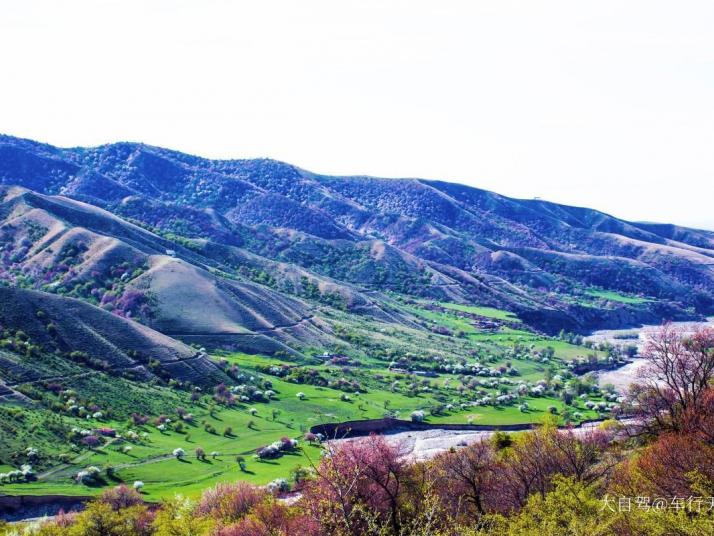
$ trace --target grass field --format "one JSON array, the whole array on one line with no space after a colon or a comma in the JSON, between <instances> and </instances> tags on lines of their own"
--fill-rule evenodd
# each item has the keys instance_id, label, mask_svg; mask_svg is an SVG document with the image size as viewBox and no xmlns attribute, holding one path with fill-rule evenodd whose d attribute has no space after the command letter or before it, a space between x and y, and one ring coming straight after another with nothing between
<instances>
[{"instance_id":1,"label":"grass field","mask_svg":"<svg viewBox=\"0 0 714 536\"><path fill-rule=\"evenodd\" d=\"M439 303L445 308L491 318L508 321L520 322L520 319L514 314L510 312L494 308L473 306L443 302Z\"/></svg>"},{"instance_id":2,"label":"grass field","mask_svg":"<svg viewBox=\"0 0 714 536\"><path fill-rule=\"evenodd\" d=\"M628 296L612 291L598 290L593 289L586 291L586 294L594 297L627 304L640 304L652 301L651 299L639 297Z\"/></svg>"},{"instance_id":3,"label":"grass field","mask_svg":"<svg viewBox=\"0 0 714 536\"><path fill-rule=\"evenodd\" d=\"M317 358L299 359L222 352L212 356L234 365L253 382L266 385L276 394L270 401L242 402L230 408L214 403L208 393L191 402L188 392L157 385L142 386L100 373L80 376L71 384L85 403L117 408L108 419L88 420L49 411L63 401L53 394L42 394L46 408L16 410L0 405L12 425L0 435L8 452L15 452L18 465L25 447L33 446L42 452L37 482L1 485L0 493L85 495L100 492L104 487L123 482L143 481L146 499L155 500L178 493L191 496L218 482L242 479L261 485L278 478L287 478L296 467L319 461L321 448L301 441L306 431L316 424L393 416L409 420L411 412L421 409L430 423L472 423L492 425L541 422L553 407L562 423L565 411L571 420L596 418L599 413L585 408L583 399L566 406L556 392L522 396L517 403L506 405L473 405L483 396L495 398L524 382L533 387L540 380L566 374L566 361L592 353L589 349L511 326L518 321L509 311L441 303L438 311L411 304L399 304L402 309L434 328L426 333L396 325L355 321L335 312L341 335L352 344L342 349L356 360L349 366L326 363ZM416 370L433 368L437 354L442 363L480 362L490 370L518 367L517 375L499 379L440 371L432 378L390 369L394 359L407 359L403 365ZM112 427L125 436L128 429L146 435L137 442L119 438L91 451L67 439L67 431L72 425L87 428ZM279 458L261 461L254 458L255 450L286 437L300 440L300 448ZM163 413L174 421L164 432L151 424L138 426L127 421L125 416L135 408L153 417ZM323 386L267 373L274 366L301 369L322 380ZM95 486L76 484L72 477L90 465L102 469L102 480ZM503 324L495 328L482 329L463 313L487 317ZM194 416L192 423L181 422L181 430L175 430L179 405ZM185 449L186 457L180 461L171 454L175 448ZM194 453L199 447L208 457L199 461ZM236 458L244 457L247 468L242 471ZM553 352L550 360L541 359L545 350ZM359 385L356 390L329 386ZM3 465L0 473L18 466ZM518 408L524 402L529 406L525 412ZM37 433L54 429L55 435ZM317 356L325 349L315 348ZM589 399L599 400L596 392Z\"/></svg>"}]
</instances>

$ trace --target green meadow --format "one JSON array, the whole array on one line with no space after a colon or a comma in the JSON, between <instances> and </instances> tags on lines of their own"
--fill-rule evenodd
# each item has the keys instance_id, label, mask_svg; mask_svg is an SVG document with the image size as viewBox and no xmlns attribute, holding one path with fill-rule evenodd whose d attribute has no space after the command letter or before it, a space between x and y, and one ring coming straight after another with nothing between
<instances>
[{"instance_id":1,"label":"green meadow","mask_svg":"<svg viewBox=\"0 0 714 536\"><path fill-rule=\"evenodd\" d=\"M511 313L491 308L441 304L438 311L411 304L398 305L435 329L429 336L391 325L341 323L342 336L366 341L363 346L355 344L338 348L353 360L349 365L320 360L323 348L307 349L305 358L256 355L232 352L216 352L212 358L234 366L253 382L267 386L275 393L270 400L238 402L231 407L214 402L209 392L192 401L187 392L158 385L144 387L100 374L83 377L71 386L91 399L117 405L117 414L126 415L136 406L152 418L164 413L171 421L162 432L151 422L138 426L124 417L89 420L53 413L47 409L24 409L14 429L22 432L16 440L2 436L8 449L38 448L43 460L34 482L0 485L0 493L94 495L107 486L141 481L146 499L155 500L178 493L193 497L214 483L241 480L263 485L277 478L289 478L294 469L319 462L322 447L304 442L302 437L313 425L390 416L408 420L413 411L422 411L426 422L497 425L540 422L553 412L561 423L597 418L600 414L585 407L584 400L576 398L567 405L555 391L536 396L528 394L507 405L474 405L483 396L494 398L514 390L518 384L532 385L567 374L566 362L592 354L602 359L603 353L512 326L520 321ZM54 419L58 427L113 428L122 436L90 451L58 432L54 439L23 432L28 428L41 428ZM466 375L436 369L432 376L416 376L413 371L433 369L436 353L440 363L469 363L477 360L490 370L517 368L519 373L498 378ZM284 437L299 440L299 448L276 459L258 460L255 451ZM76 484L74 476L91 465L101 469L102 477L95 485ZM501 322L496 328L480 329L472 315ZM186 423L176 415L178 406L194 416ZM138 440L127 440L129 431L144 435ZM181 460L171 453L179 447L186 452ZM396 360L413 372L392 367ZM304 378L318 378L322 385L309 383ZM205 452L205 459L197 459L196 448ZM269 372L282 369L284 377ZM595 392L588 399L601 400ZM0 472L12 470L7 464Z\"/></svg>"},{"instance_id":2,"label":"green meadow","mask_svg":"<svg viewBox=\"0 0 714 536\"><path fill-rule=\"evenodd\" d=\"M587 295L607 300L628 304L640 304L652 301L651 299L641 297L624 295L613 291L591 289L585 292Z\"/></svg>"}]
</instances>

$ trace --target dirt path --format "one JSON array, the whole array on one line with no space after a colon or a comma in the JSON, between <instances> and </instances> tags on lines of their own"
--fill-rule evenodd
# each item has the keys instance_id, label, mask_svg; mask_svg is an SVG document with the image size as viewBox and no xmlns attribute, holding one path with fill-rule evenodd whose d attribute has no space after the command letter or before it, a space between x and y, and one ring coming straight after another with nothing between
<instances>
[{"instance_id":1,"label":"dirt path","mask_svg":"<svg viewBox=\"0 0 714 536\"><path fill-rule=\"evenodd\" d=\"M38 475L38 480L46 480L63 472L63 471L74 472L75 467L92 455L95 451L88 451L83 453L69 463L60 465L52 468ZM172 453L167 453L118 464L113 466L115 470L119 470L139 466L157 463L176 458ZM249 456L255 453L253 449L248 451L233 453L221 453L216 459L229 458L234 458L238 456ZM102 447L103 449L109 446L119 438L112 438Z\"/></svg>"},{"instance_id":2,"label":"dirt path","mask_svg":"<svg viewBox=\"0 0 714 536\"><path fill-rule=\"evenodd\" d=\"M269 328L257 328L250 331L237 333L223 332L194 332L190 333L172 332L162 332L163 334L173 338L192 337L226 337L230 338L235 337L240 337L260 335L276 331L280 331L293 328L303 324L315 318L315 315L310 315L306 316L295 322L282 325L276 325Z\"/></svg>"},{"instance_id":3,"label":"dirt path","mask_svg":"<svg viewBox=\"0 0 714 536\"><path fill-rule=\"evenodd\" d=\"M38 480L45 480L65 470L71 469L74 465L78 465L87 458L94 454L94 451L90 450L84 452L69 463L57 466L37 475ZM117 438L110 438L102 448L108 447L119 439Z\"/></svg>"}]
</instances>

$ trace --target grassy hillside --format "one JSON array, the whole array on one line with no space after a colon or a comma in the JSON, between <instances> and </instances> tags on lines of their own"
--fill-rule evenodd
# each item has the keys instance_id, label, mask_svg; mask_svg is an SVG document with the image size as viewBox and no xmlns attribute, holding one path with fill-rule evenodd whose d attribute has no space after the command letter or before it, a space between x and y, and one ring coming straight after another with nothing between
<instances>
[{"instance_id":1,"label":"grassy hillside","mask_svg":"<svg viewBox=\"0 0 714 536\"><path fill-rule=\"evenodd\" d=\"M6 357L23 366L36 362L62 375L18 384L3 372L0 378L22 398L7 399L0 407L7 417L0 431L1 463L9 467L31 462L38 478L30 482L4 484L0 490L5 493L92 494L119 482L144 481L147 498L166 497L178 492L193 496L216 482L240 479L260 484L288 476L297 468L320 459L320 447L303 442L304 433L315 424L392 416L409 419L413 411L422 411L427 422L497 424L539 422L552 413L563 423L609 415L614 403L588 378L578 378L569 370L571 360L606 359L607 352L532 333L505 311L473 309L465 311L453 304L421 303L395 296L391 306L418 319L416 327L362 320L335 309L333 313L338 338L345 342L323 357L324 348L315 348L304 355L285 354L281 357L218 351L211 358L217 368L226 371L226 383L199 392L189 385L157 377L148 384L100 370L90 370L37 343L28 335L25 342L38 349L20 356L16 330L6 330L2 344ZM284 437L298 439L300 447L275 459L256 460L256 450ZM93 466L101 470L99 478L87 485L74 482L78 472ZM85 445L85 436L97 436L99 444ZM180 461L172 453L179 447L187 454ZM30 446L38 452L31 461L26 453ZM206 453L206 459L196 458L196 448ZM338 347L361 349L338 353Z\"/></svg>"},{"instance_id":2,"label":"grassy hillside","mask_svg":"<svg viewBox=\"0 0 714 536\"><path fill-rule=\"evenodd\" d=\"M151 266L152 273L138 278L132 291L164 293L166 299L134 305L132 312L152 321L151 312L167 315L154 324L161 329L183 332L196 317L172 317L174 299L184 299L168 281L177 276L159 260L145 258L171 250L186 264L180 277L216 294L207 318L235 330L236 323L250 330L263 329L266 324L281 325L305 305L285 297L290 296L371 314L383 314L373 293L387 290L416 297L471 306L489 306L514 312L527 324L550 333L620 327L669 319L691 319L714 312L714 235L710 232L667 225L630 223L591 209L559 205L538 200L518 200L470 187L436 181L321 176L284 163L267 160L214 161L146 145L123 143L93 148L62 149L5 136L0 139L0 183L10 188L0 213L11 217L4 227L16 245L4 261L9 280L22 282L39 269L54 267L62 250L47 255L20 243L32 235L47 243L85 244L96 260L85 257L76 269L79 274L95 262L102 267L107 254L119 256L135 270ZM251 290L240 285L247 280L270 288L263 295L269 306L256 312L250 300ZM242 282L228 289L214 289L212 276L218 275ZM153 232L153 236L116 220L116 215ZM11 207L20 196L31 211ZM32 189L38 193L17 195L16 186ZM265 340L259 337L254 350L265 349ZM278 342L293 347L289 335Z\"/></svg>"},{"instance_id":3,"label":"grassy hillside","mask_svg":"<svg viewBox=\"0 0 714 536\"><path fill-rule=\"evenodd\" d=\"M618 394L598 389L589 371L619 362L625 351L611 346L584 346L581 334L592 329L696 318L714 310L714 235L705 231L629 223L592 210L506 198L490 192L440 182L321 176L275 161L212 161L144 145L119 144L90 149L61 149L0 136L0 465L4 474L31 464L32 474L0 477L0 492L87 494L118 482L144 481L148 498L166 497L177 491L192 495L216 481L243 479L258 483L271 481L320 456L320 447L302 442L305 432L314 424L389 416L438 423L512 424L538 422L550 414L561 424L617 414ZM253 459L259 451L282 438L297 439L300 445L272 459ZM97 467L96 478L75 482L87 467Z\"/></svg>"}]
</instances>

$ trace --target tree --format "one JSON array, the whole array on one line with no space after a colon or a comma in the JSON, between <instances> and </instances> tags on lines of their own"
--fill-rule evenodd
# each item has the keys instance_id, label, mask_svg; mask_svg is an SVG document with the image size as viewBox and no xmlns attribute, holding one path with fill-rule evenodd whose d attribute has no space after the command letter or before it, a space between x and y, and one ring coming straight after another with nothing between
<instances>
[{"instance_id":1,"label":"tree","mask_svg":"<svg viewBox=\"0 0 714 536\"><path fill-rule=\"evenodd\" d=\"M151 533L148 526L150 520L145 506L139 505L116 509L100 499L90 503L84 511L76 515L67 530L55 530L51 532L43 530L38 534L78 536L147 536ZM146 525L146 530L141 529Z\"/></svg>"},{"instance_id":2,"label":"tree","mask_svg":"<svg viewBox=\"0 0 714 536\"><path fill-rule=\"evenodd\" d=\"M555 478L555 489L543 497L538 494L531 496L523 509L509 518L501 516L492 516L488 521L488 529L479 534L559 536L566 534L577 535L592 535L621 534L612 528L618 520L618 516L602 508L602 502L597 496L593 487L589 487L570 479L559 477ZM629 532L622 532L622 534L632 534Z\"/></svg>"},{"instance_id":3,"label":"tree","mask_svg":"<svg viewBox=\"0 0 714 536\"><path fill-rule=\"evenodd\" d=\"M266 491L241 481L233 483L219 483L214 487L204 491L195 512L203 516L209 516L224 522L235 522L243 517L256 505L266 498Z\"/></svg>"},{"instance_id":4,"label":"tree","mask_svg":"<svg viewBox=\"0 0 714 536\"><path fill-rule=\"evenodd\" d=\"M631 395L633 410L638 413L644 424L650 431L661 430L682 431L687 415L697 412L706 400L705 395L714 377L714 329L708 328L698 329L689 334L671 324L666 324L648 339L642 356L648 361L642 373L641 381L632 388Z\"/></svg>"},{"instance_id":5,"label":"tree","mask_svg":"<svg viewBox=\"0 0 714 536\"><path fill-rule=\"evenodd\" d=\"M143 504L143 500L136 488L136 482L133 489L123 484L104 491L100 496L98 500L110 506L115 511L137 505Z\"/></svg>"},{"instance_id":6,"label":"tree","mask_svg":"<svg viewBox=\"0 0 714 536\"><path fill-rule=\"evenodd\" d=\"M653 443L640 452L639 456L628 460L617 469L612 480L611 491L623 495L661 497L711 496L714 492L714 447L706 444L693 436L670 432L665 432Z\"/></svg>"},{"instance_id":7,"label":"tree","mask_svg":"<svg viewBox=\"0 0 714 536\"><path fill-rule=\"evenodd\" d=\"M552 420L529 433L519 436L510 448L505 449L502 463L499 469L499 488L503 493L502 507L518 508L524 505L531 493L537 493L543 497L553 488L553 479L556 474L572 477L587 484L606 474L612 467L616 460L605 457L603 453L610 439L610 435L603 431L595 431L578 438L572 430L558 430Z\"/></svg>"},{"instance_id":8,"label":"tree","mask_svg":"<svg viewBox=\"0 0 714 536\"><path fill-rule=\"evenodd\" d=\"M369 533L368 528L375 523L388 525L392 534L401 534L403 498L401 494L409 477L408 465L397 448L388 444L382 436L372 436L363 439L327 446L327 453L315 469L316 479L307 484L304 493L308 507L314 517L320 520L326 532L359 535Z\"/></svg>"},{"instance_id":9,"label":"tree","mask_svg":"<svg viewBox=\"0 0 714 536\"><path fill-rule=\"evenodd\" d=\"M607 448L613 437L612 432L607 430L593 429L576 436L573 429L557 430L551 437L554 462L559 473L572 476L578 482L582 482L589 485L609 472L619 460L615 455L607 453Z\"/></svg>"},{"instance_id":10,"label":"tree","mask_svg":"<svg viewBox=\"0 0 714 536\"><path fill-rule=\"evenodd\" d=\"M415 410L410 415L412 422L423 422L425 418L425 415L423 411L419 410Z\"/></svg>"},{"instance_id":11,"label":"tree","mask_svg":"<svg viewBox=\"0 0 714 536\"><path fill-rule=\"evenodd\" d=\"M216 532L216 536L257 536L280 535L303 536L319 536L325 534L316 521L298 510L289 507L279 502L273 500L260 503L253 507L249 515L244 517L236 523L225 527Z\"/></svg>"},{"instance_id":12,"label":"tree","mask_svg":"<svg viewBox=\"0 0 714 536\"><path fill-rule=\"evenodd\" d=\"M682 425L683 432L694 436L710 445L714 445L714 386L702 395L700 403L695 408L690 408L683 414Z\"/></svg>"},{"instance_id":13,"label":"tree","mask_svg":"<svg viewBox=\"0 0 714 536\"><path fill-rule=\"evenodd\" d=\"M193 511L194 507L192 503L180 497L175 498L164 501L161 508L157 513L153 524L154 528L153 536L198 536L209 534L211 529L214 525L213 519L209 517L201 517L193 515Z\"/></svg>"},{"instance_id":14,"label":"tree","mask_svg":"<svg viewBox=\"0 0 714 536\"><path fill-rule=\"evenodd\" d=\"M101 439L95 435L88 435L82 438L81 443L85 446L91 449L95 449L102 445Z\"/></svg>"},{"instance_id":15,"label":"tree","mask_svg":"<svg viewBox=\"0 0 714 536\"><path fill-rule=\"evenodd\" d=\"M488 496L493 490L496 480L494 472L497 468L495 452L493 447L486 439L482 439L458 451L446 452L435 459L433 463L437 478L437 492L444 503L450 503L453 510L459 511L463 499L465 499L467 513L476 519L486 513Z\"/></svg>"},{"instance_id":16,"label":"tree","mask_svg":"<svg viewBox=\"0 0 714 536\"><path fill-rule=\"evenodd\" d=\"M240 455L236 457L236 461L240 467L241 471L246 472L247 468L247 466L246 461L244 457Z\"/></svg>"}]
</instances>

